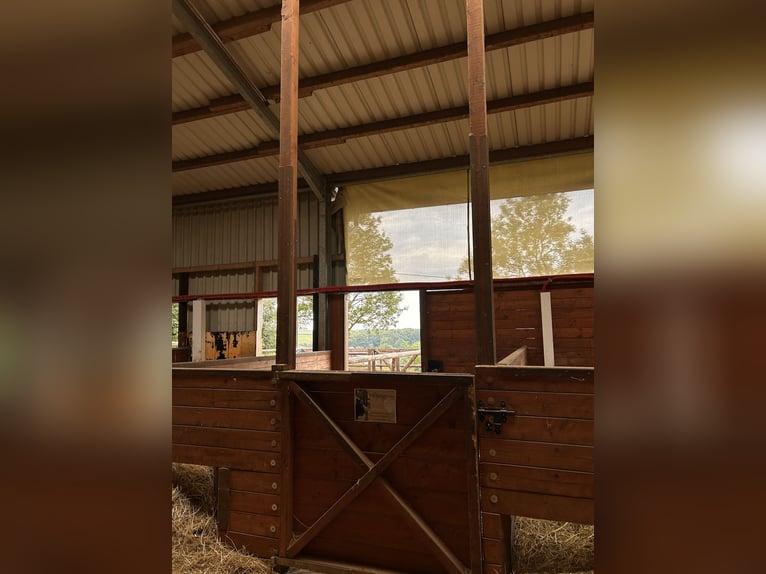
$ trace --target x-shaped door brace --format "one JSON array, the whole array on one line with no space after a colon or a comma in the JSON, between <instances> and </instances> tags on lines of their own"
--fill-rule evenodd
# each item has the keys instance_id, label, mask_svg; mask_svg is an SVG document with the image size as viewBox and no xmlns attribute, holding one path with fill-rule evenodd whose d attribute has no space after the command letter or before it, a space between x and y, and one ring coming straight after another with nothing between
<instances>
[{"instance_id":1,"label":"x-shaped door brace","mask_svg":"<svg viewBox=\"0 0 766 574\"><path fill-rule=\"evenodd\" d=\"M353 441L324 411L313 399L310 395L297 384L291 381L288 389L303 403L319 416L341 445L356 461L366 468L366 472L305 531L290 543L287 549L287 556L293 558L331 521L337 516L372 483L377 479L391 498L403 509L414 525L422 531L430 546L431 551L448 572L459 574L469 574L470 572L422 518L399 494L381 474L426 430L437 421L462 394L463 389L456 387L451 390L376 463L372 462L358 447Z\"/></svg>"}]
</instances>

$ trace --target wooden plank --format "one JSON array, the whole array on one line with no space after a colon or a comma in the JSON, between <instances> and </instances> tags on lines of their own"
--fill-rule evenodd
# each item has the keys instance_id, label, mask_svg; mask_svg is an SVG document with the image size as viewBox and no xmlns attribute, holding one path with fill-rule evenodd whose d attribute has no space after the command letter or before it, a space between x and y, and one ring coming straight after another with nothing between
<instances>
[{"instance_id":1,"label":"wooden plank","mask_svg":"<svg viewBox=\"0 0 766 574\"><path fill-rule=\"evenodd\" d=\"M232 511L229 515L228 529L234 531L269 538L277 538L279 535L279 517L236 511Z\"/></svg>"},{"instance_id":2,"label":"wooden plank","mask_svg":"<svg viewBox=\"0 0 766 574\"><path fill-rule=\"evenodd\" d=\"M482 509L491 512L551 520L592 524L594 515L593 500L588 498L578 498L491 489L484 488L482 492Z\"/></svg>"},{"instance_id":3,"label":"wooden plank","mask_svg":"<svg viewBox=\"0 0 766 574\"><path fill-rule=\"evenodd\" d=\"M410 551L423 552L423 546L419 532L408 525L401 513L389 514L382 514L374 512L362 512L350 506L332 521L319 535L324 538L331 538L346 541L349 545L360 544L373 544L391 551ZM468 560L468 539L465 528L444 527L442 535L446 545L452 549L463 560Z\"/></svg>"},{"instance_id":4,"label":"wooden plank","mask_svg":"<svg viewBox=\"0 0 766 574\"><path fill-rule=\"evenodd\" d=\"M347 562L331 561L308 557L302 557L297 559L281 557L273 557L271 563L274 566L279 566L311 571L321 572L325 574L404 574L400 571L384 570L379 568L366 566Z\"/></svg>"},{"instance_id":5,"label":"wooden plank","mask_svg":"<svg viewBox=\"0 0 766 574\"><path fill-rule=\"evenodd\" d=\"M173 367L172 374L172 388L209 388L255 390L273 390L274 386L270 371L251 371L215 369L204 369Z\"/></svg>"},{"instance_id":6,"label":"wooden plank","mask_svg":"<svg viewBox=\"0 0 766 574\"><path fill-rule=\"evenodd\" d=\"M430 305L430 300L428 293L425 289L420 289L419 294L420 332L421 344L421 372L428 372L428 361L431 355L431 347L430 338L432 313Z\"/></svg>"},{"instance_id":7,"label":"wooden plank","mask_svg":"<svg viewBox=\"0 0 766 574\"><path fill-rule=\"evenodd\" d=\"M236 470L232 469L230 472L230 485L232 490L236 490L245 491L268 494L279 494L280 490L281 477L275 475L271 473L266 473Z\"/></svg>"},{"instance_id":8,"label":"wooden plank","mask_svg":"<svg viewBox=\"0 0 766 574\"><path fill-rule=\"evenodd\" d=\"M511 416L503 426L499 435L482 429L479 434L479 444L483 447L483 440L490 438L499 438L509 441L524 441L591 446L593 445L594 425L593 420L517 416Z\"/></svg>"},{"instance_id":9,"label":"wooden plank","mask_svg":"<svg viewBox=\"0 0 766 574\"><path fill-rule=\"evenodd\" d=\"M212 26L224 43L271 31L271 25L280 21L280 5L271 6L218 22ZM190 34L181 33L173 36L172 41L172 54L174 58L200 50L200 47ZM301 7L303 13L308 13L344 3L350 0L302 0Z\"/></svg>"},{"instance_id":10,"label":"wooden plank","mask_svg":"<svg viewBox=\"0 0 766 574\"><path fill-rule=\"evenodd\" d=\"M229 526L230 502L230 469L222 467L217 469L216 484L216 520L218 527L219 533L228 530Z\"/></svg>"},{"instance_id":11,"label":"wooden plank","mask_svg":"<svg viewBox=\"0 0 766 574\"><path fill-rule=\"evenodd\" d=\"M339 445L365 470L372 465L370 460L355 444L341 428L327 415L322 407L318 405L312 396L311 396L295 382L291 382L289 387L291 391L297 399L318 417L337 440Z\"/></svg>"},{"instance_id":12,"label":"wooden plank","mask_svg":"<svg viewBox=\"0 0 766 574\"><path fill-rule=\"evenodd\" d=\"M543 468L528 467L480 463L480 485L487 488L556 495L580 498L593 498L594 478L593 473L547 469Z\"/></svg>"},{"instance_id":13,"label":"wooden plank","mask_svg":"<svg viewBox=\"0 0 766 574\"><path fill-rule=\"evenodd\" d=\"M527 355L527 346L523 345L511 353L499 360L497 364L500 365L514 365L518 366L527 364L526 353Z\"/></svg>"},{"instance_id":14,"label":"wooden plank","mask_svg":"<svg viewBox=\"0 0 766 574\"><path fill-rule=\"evenodd\" d=\"M282 0L281 27L281 54L279 134L279 235L277 300L277 364L284 365L286 369L294 369L296 365L297 274L296 269L297 241L298 117L299 8L299 0Z\"/></svg>"},{"instance_id":15,"label":"wooden plank","mask_svg":"<svg viewBox=\"0 0 766 574\"><path fill-rule=\"evenodd\" d=\"M506 559L506 553L502 540L498 539L484 538L482 540L485 563L501 565Z\"/></svg>"},{"instance_id":16,"label":"wooden plank","mask_svg":"<svg viewBox=\"0 0 766 574\"><path fill-rule=\"evenodd\" d=\"M269 452L280 452L280 434L275 432L245 430L173 425L172 430L172 443L177 444L231 448L232 449L251 450Z\"/></svg>"},{"instance_id":17,"label":"wooden plank","mask_svg":"<svg viewBox=\"0 0 766 574\"><path fill-rule=\"evenodd\" d=\"M437 421L418 441L407 449L406 457L424 460L447 461L451 463L459 463L465 459L465 454L459 449L453 448L455 444L463 439L463 430L449 420ZM359 423L352 421L340 421L336 423L352 438L362 451L372 458L377 453L384 453L400 438L406 433L409 427L404 425ZM304 417L296 421L294 432L297 442L304 448L312 448L333 449L338 448L336 440L330 433L326 431L319 421Z\"/></svg>"},{"instance_id":18,"label":"wooden plank","mask_svg":"<svg viewBox=\"0 0 766 574\"><path fill-rule=\"evenodd\" d=\"M469 564L472 572L477 572L481 570L482 560L481 535L481 520L478 460L477 415L477 401L475 393L475 389L472 385L464 390L463 402L465 415L464 428L466 449L466 479L468 522L469 554Z\"/></svg>"},{"instance_id":19,"label":"wooden plank","mask_svg":"<svg viewBox=\"0 0 766 574\"><path fill-rule=\"evenodd\" d=\"M421 489L402 489L402 495L428 522L431 527L450 544L453 539L453 535L459 532L459 537L466 545L468 541L468 528L464 509L466 502L465 494L436 492L426 487ZM354 481L338 482L314 480L296 483L296 517L301 523L308 524L317 519L327 508ZM377 483L373 483L368 489L355 500L345 512L364 514L370 516L385 516L402 522L402 513Z\"/></svg>"},{"instance_id":20,"label":"wooden plank","mask_svg":"<svg viewBox=\"0 0 766 574\"><path fill-rule=\"evenodd\" d=\"M295 446L293 433L295 409L291 383L281 379L283 372L275 371L275 379L278 380L281 394L281 413L285 423L282 429L282 441L283 449L280 470L281 482L284 486L281 491L280 502L282 509L279 524L279 554L283 556L287 554L287 550L292 540L294 531L293 523L294 517L294 496Z\"/></svg>"},{"instance_id":21,"label":"wooden plank","mask_svg":"<svg viewBox=\"0 0 766 574\"><path fill-rule=\"evenodd\" d=\"M476 370L476 385L478 390L508 390L538 392L577 393L593 393L594 387L594 369L590 367L573 368L561 367L543 367L533 366L497 367L479 366Z\"/></svg>"},{"instance_id":22,"label":"wooden plank","mask_svg":"<svg viewBox=\"0 0 766 574\"><path fill-rule=\"evenodd\" d=\"M323 372L293 371L288 374L289 380L304 383L328 383L340 385L355 385L359 387L369 386L376 388L393 388L393 385L401 384L405 385L409 384L421 387L437 385L447 388L449 386L468 386L473 384L473 377L442 373L379 373L357 372ZM311 385L311 390L321 388Z\"/></svg>"},{"instance_id":23,"label":"wooden plank","mask_svg":"<svg viewBox=\"0 0 766 574\"><path fill-rule=\"evenodd\" d=\"M385 478L380 478L376 484L382 485L391 499L395 501L398 505L405 513L409 519L411 524L414 524L421 532L426 545L436 559L447 572L455 574L466 574L470 572L461 561L434 530L431 525L422 518L421 514L406 501L388 482Z\"/></svg>"},{"instance_id":24,"label":"wooden plank","mask_svg":"<svg viewBox=\"0 0 766 574\"><path fill-rule=\"evenodd\" d=\"M449 409L461 394L461 389L455 387L429 411L380 459L341 496L332 504L330 508L307 529L288 549L287 555L294 556L303 549L308 542L314 537L350 503L360 494L396 460L402 452L418 439L421 434Z\"/></svg>"},{"instance_id":25,"label":"wooden plank","mask_svg":"<svg viewBox=\"0 0 766 574\"><path fill-rule=\"evenodd\" d=\"M593 420L593 394L542 392L494 390L478 390L478 397L485 405L496 406L502 402L506 403L506 408L515 412L517 416L561 417L566 418Z\"/></svg>"},{"instance_id":26,"label":"wooden plank","mask_svg":"<svg viewBox=\"0 0 766 574\"><path fill-rule=\"evenodd\" d=\"M232 490L230 494L230 507L231 511L244 512L271 516L276 517L280 516L280 496L266 494Z\"/></svg>"},{"instance_id":27,"label":"wooden plank","mask_svg":"<svg viewBox=\"0 0 766 574\"><path fill-rule=\"evenodd\" d=\"M402 494L420 514L424 516L434 528L441 530L448 529L458 529L467 534L468 529L465 511L466 497L465 492L447 492L431 489L427 487L418 488L397 484L395 487L401 490ZM307 524L314 521L347 489L353 484L353 480L329 480L296 478L295 489L295 514L302 522ZM367 490L354 501L351 507L352 511L385 516L401 517L401 513L375 482Z\"/></svg>"},{"instance_id":28,"label":"wooden plank","mask_svg":"<svg viewBox=\"0 0 766 574\"><path fill-rule=\"evenodd\" d=\"M413 388L409 392L397 393L396 400L396 424L408 426L416 424L422 417L426 413L443 398L444 394L441 389L424 387L426 388ZM353 422L355 418L353 389L347 389L342 392L310 392L308 396L337 424L342 421ZM452 426L456 427L462 419L462 407L458 405L453 405L446 415L453 422ZM379 424L378 431L386 434L388 425L393 423L364 423L368 424ZM371 385L361 388L376 389L381 387Z\"/></svg>"},{"instance_id":29,"label":"wooden plank","mask_svg":"<svg viewBox=\"0 0 766 574\"><path fill-rule=\"evenodd\" d=\"M496 513L482 512L482 537L485 539L489 538L494 539L501 539L503 534L503 528L501 522L501 515Z\"/></svg>"},{"instance_id":30,"label":"wooden plank","mask_svg":"<svg viewBox=\"0 0 766 574\"><path fill-rule=\"evenodd\" d=\"M203 465L208 466L224 466L235 469L265 472L277 472L281 456L277 453L271 453L212 447L181 445L173 444L172 449L172 458L173 462Z\"/></svg>"},{"instance_id":31,"label":"wooden plank","mask_svg":"<svg viewBox=\"0 0 766 574\"><path fill-rule=\"evenodd\" d=\"M491 438L493 435L480 435L480 458L482 462L540 467L542 468L590 472L594 472L593 446L588 446L557 444L551 444Z\"/></svg>"},{"instance_id":32,"label":"wooden plank","mask_svg":"<svg viewBox=\"0 0 766 574\"><path fill-rule=\"evenodd\" d=\"M245 429L267 431L278 431L281 425L280 421L281 417L278 413L267 411L261 411L241 409L226 409L198 407L173 406L172 411L172 421L174 425L187 425L205 427L213 427L237 429Z\"/></svg>"},{"instance_id":33,"label":"wooden plank","mask_svg":"<svg viewBox=\"0 0 766 574\"><path fill-rule=\"evenodd\" d=\"M328 295L328 312L330 324L330 331L329 335L330 343L330 348L332 352L330 369L335 370L344 371L347 367L348 352L347 327L347 306L346 295L343 293L333 293Z\"/></svg>"},{"instance_id":34,"label":"wooden plank","mask_svg":"<svg viewBox=\"0 0 766 574\"><path fill-rule=\"evenodd\" d=\"M591 327L566 327L556 328L554 325L553 333L554 339L581 338L592 338L594 335L594 329Z\"/></svg>"},{"instance_id":35,"label":"wooden plank","mask_svg":"<svg viewBox=\"0 0 766 574\"><path fill-rule=\"evenodd\" d=\"M274 390L267 391L253 390L205 389L176 388L172 389L172 404L176 406L194 406L228 408L264 410L278 410L278 392Z\"/></svg>"},{"instance_id":36,"label":"wooden plank","mask_svg":"<svg viewBox=\"0 0 766 574\"><path fill-rule=\"evenodd\" d=\"M446 571L430 554L416 551L407 551L400 549L393 550L371 543L364 544L357 542L351 544L346 540L334 538L328 538L320 536L313 540L306 552L307 556L320 556L325 559L334 559L361 564L375 572L379 569L386 569L411 574L442 574ZM350 571L355 573L356 569Z\"/></svg>"},{"instance_id":37,"label":"wooden plank","mask_svg":"<svg viewBox=\"0 0 766 574\"><path fill-rule=\"evenodd\" d=\"M267 559L277 554L278 550L275 540L271 538L230 531L222 537L222 541L238 549L243 549L247 552L256 556Z\"/></svg>"},{"instance_id":38,"label":"wooden plank","mask_svg":"<svg viewBox=\"0 0 766 574\"><path fill-rule=\"evenodd\" d=\"M437 492L465 492L465 472L466 460L432 460L428 458L421 458L402 456L387 470L387 477L394 485L409 488L430 488ZM339 450L317 449L300 449L298 465L302 476L308 479L329 480L355 480L361 476L359 466ZM329 464L335 465L330 469Z\"/></svg>"},{"instance_id":39,"label":"wooden plank","mask_svg":"<svg viewBox=\"0 0 766 574\"><path fill-rule=\"evenodd\" d=\"M489 164L489 146L487 132L484 19L483 0L466 0L468 75L470 171L473 250L474 297L475 308L477 364L494 364L496 360L495 325L493 283Z\"/></svg>"}]
</instances>

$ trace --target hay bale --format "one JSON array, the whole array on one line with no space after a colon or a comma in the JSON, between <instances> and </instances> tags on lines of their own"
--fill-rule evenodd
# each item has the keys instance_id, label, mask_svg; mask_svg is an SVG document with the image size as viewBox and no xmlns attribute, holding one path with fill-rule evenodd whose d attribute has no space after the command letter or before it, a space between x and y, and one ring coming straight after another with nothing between
<instances>
[{"instance_id":1,"label":"hay bale","mask_svg":"<svg viewBox=\"0 0 766 574\"><path fill-rule=\"evenodd\" d=\"M271 574L271 569L267 562L227 546L218 539L216 522L212 511L214 504L212 469L190 465L179 465L173 464L172 507L172 574Z\"/></svg>"},{"instance_id":2,"label":"hay bale","mask_svg":"<svg viewBox=\"0 0 766 574\"><path fill-rule=\"evenodd\" d=\"M594 564L594 529L592 525L517 517L515 523L513 542L513 570L518 573L534 573L539 574L593 572Z\"/></svg>"},{"instance_id":3,"label":"hay bale","mask_svg":"<svg viewBox=\"0 0 766 574\"><path fill-rule=\"evenodd\" d=\"M186 464L172 463L172 485L179 488L192 504L196 508L210 515L214 515L216 502L214 488L214 468L205 466Z\"/></svg>"}]
</instances>

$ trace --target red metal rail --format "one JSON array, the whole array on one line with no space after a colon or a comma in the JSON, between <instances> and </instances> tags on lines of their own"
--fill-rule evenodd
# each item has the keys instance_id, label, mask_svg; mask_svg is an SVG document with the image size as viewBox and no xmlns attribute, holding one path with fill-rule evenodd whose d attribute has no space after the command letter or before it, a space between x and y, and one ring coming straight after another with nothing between
<instances>
[{"instance_id":1,"label":"red metal rail","mask_svg":"<svg viewBox=\"0 0 766 574\"><path fill-rule=\"evenodd\" d=\"M439 282L421 282L393 283L373 285L337 286L303 289L297 290L297 295L301 296L318 294L393 291L433 290L448 290L469 289L473 288L474 282L470 280L463 280L459 281ZM511 285L515 287L527 287L538 286L544 291L548 289L552 283L575 282L594 279L594 273L575 274L521 278L503 278L494 280L494 285ZM271 298L276 297L277 291L212 294L196 294L172 297L172 302L188 302L196 299L211 300L237 300Z\"/></svg>"}]
</instances>

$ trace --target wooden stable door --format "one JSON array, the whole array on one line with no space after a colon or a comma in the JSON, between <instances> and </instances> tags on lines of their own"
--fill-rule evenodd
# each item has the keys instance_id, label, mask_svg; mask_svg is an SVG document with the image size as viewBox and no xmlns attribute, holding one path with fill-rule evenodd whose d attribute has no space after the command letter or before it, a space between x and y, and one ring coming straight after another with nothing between
<instances>
[{"instance_id":1,"label":"wooden stable door","mask_svg":"<svg viewBox=\"0 0 766 574\"><path fill-rule=\"evenodd\" d=\"M481 571L475 413L472 378L460 375L331 372L327 373L287 371L279 374L283 408L282 514L279 555L272 560L276 568L293 566L331 572L382 570L413 573L439 573L462 574Z\"/></svg>"}]
</instances>

